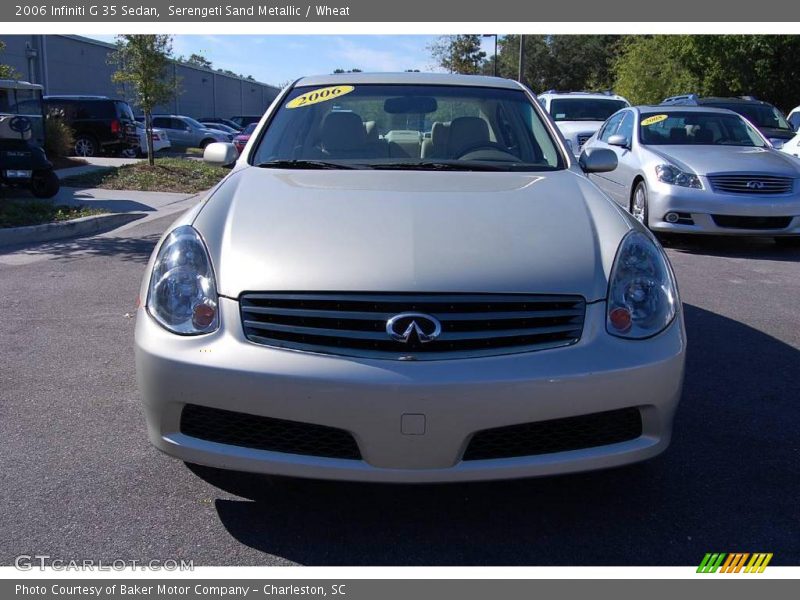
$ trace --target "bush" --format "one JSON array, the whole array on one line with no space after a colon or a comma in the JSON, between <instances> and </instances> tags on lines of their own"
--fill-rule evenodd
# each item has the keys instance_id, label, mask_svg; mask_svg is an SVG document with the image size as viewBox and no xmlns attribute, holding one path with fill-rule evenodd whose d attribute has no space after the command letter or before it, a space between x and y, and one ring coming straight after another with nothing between
<instances>
[{"instance_id":1,"label":"bush","mask_svg":"<svg viewBox=\"0 0 800 600\"><path fill-rule=\"evenodd\" d=\"M74 132L62 119L56 116L51 115L47 117L45 124L45 151L48 158L63 157L69 156L72 152L74 145Z\"/></svg>"}]
</instances>

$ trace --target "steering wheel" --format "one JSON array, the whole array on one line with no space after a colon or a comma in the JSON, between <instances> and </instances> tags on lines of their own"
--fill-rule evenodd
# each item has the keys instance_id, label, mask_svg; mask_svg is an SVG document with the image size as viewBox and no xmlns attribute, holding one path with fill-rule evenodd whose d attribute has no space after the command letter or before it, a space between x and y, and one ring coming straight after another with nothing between
<instances>
[{"instance_id":1,"label":"steering wheel","mask_svg":"<svg viewBox=\"0 0 800 600\"><path fill-rule=\"evenodd\" d=\"M482 142L468 146L460 150L458 155L458 159L464 159L467 155L475 153L481 150L494 150L515 161L521 160L518 157L508 152L507 148L496 142L486 141L488 142ZM486 160L488 159L483 159L479 158L478 160Z\"/></svg>"},{"instance_id":2,"label":"steering wheel","mask_svg":"<svg viewBox=\"0 0 800 600\"><path fill-rule=\"evenodd\" d=\"M23 116L14 116L9 122L9 128L13 131L21 134L30 131L32 127L32 123L27 117Z\"/></svg>"}]
</instances>

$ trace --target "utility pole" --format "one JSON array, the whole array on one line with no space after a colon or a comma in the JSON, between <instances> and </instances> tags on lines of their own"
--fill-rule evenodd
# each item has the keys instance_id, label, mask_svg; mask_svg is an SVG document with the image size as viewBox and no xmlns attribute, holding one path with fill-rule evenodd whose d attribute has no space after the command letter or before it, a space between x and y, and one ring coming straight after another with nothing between
<instances>
[{"instance_id":1,"label":"utility pole","mask_svg":"<svg viewBox=\"0 0 800 600\"><path fill-rule=\"evenodd\" d=\"M518 82L524 84L524 36L520 34L519 39L519 48L518 71Z\"/></svg>"},{"instance_id":2,"label":"utility pole","mask_svg":"<svg viewBox=\"0 0 800 600\"><path fill-rule=\"evenodd\" d=\"M493 75L496 77L498 73L497 66L498 68L497 44L498 45L498 34L484 34L481 36L485 38L488 37L494 37L494 45L493 68Z\"/></svg>"}]
</instances>

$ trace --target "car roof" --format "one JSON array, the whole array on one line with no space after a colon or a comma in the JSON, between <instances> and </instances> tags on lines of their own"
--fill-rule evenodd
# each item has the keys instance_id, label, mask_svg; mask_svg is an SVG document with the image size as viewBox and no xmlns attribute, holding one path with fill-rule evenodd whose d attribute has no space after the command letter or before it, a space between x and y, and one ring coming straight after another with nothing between
<instances>
[{"instance_id":1,"label":"car roof","mask_svg":"<svg viewBox=\"0 0 800 600\"><path fill-rule=\"evenodd\" d=\"M0 79L0 88L9 89L11 88L16 89L35 89L42 90L44 86L37 84L32 83L25 81L16 80L10 79Z\"/></svg>"},{"instance_id":2,"label":"car roof","mask_svg":"<svg viewBox=\"0 0 800 600\"><path fill-rule=\"evenodd\" d=\"M446 86L457 86L488 87L510 89L524 89L522 85L513 80L488 76L439 73L347 73L311 76L302 78L295 83L295 87L304 86L325 86L343 84L360 85L373 84L439 85Z\"/></svg>"},{"instance_id":3,"label":"car roof","mask_svg":"<svg viewBox=\"0 0 800 600\"><path fill-rule=\"evenodd\" d=\"M693 112L704 113L738 114L728 109L708 106L686 105L644 105L632 107L637 110L641 114L668 114L672 112L689 113Z\"/></svg>"},{"instance_id":4,"label":"car roof","mask_svg":"<svg viewBox=\"0 0 800 600\"><path fill-rule=\"evenodd\" d=\"M559 91L549 90L538 95L537 98L547 98L551 99L560 98L573 98L578 97L592 99L623 101L628 102L625 98L617 94L601 92L577 91Z\"/></svg>"},{"instance_id":5,"label":"car roof","mask_svg":"<svg viewBox=\"0 0 800 600\"><path fill-rule=\"evenodd\" d=\"M125 102L122 100L113 99L109 97L100 95L57 95L47 95L43 96L43 100L55 100L78 101L106 101Z\"/></svg>"}]
</instances>

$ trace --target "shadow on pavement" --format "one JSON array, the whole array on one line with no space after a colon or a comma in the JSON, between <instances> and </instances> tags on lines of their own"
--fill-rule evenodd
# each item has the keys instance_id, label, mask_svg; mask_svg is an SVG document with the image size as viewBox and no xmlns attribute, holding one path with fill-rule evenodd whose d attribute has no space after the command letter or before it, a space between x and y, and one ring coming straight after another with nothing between
<instances>
[{"instance_id":1,"label":"shadow on pavement","mask_svg":"<svg viewBox=\"0 0 800 600\"><path fill-rule=\"evenodd\" d=\"M39 255L46 255L59 260L78 260L87 256L107 256L124 261L131 261L146 264L156 244L161 236L160 232L135 238L125 237L100 236L77 238L47 242L38 242L24 245L6 246L0 247L0 255L15 253L25 253Z\"/></svg>"},{"instance_id":2,"label":"shadow on pavement","mask_svg":"<svg viewBox=\"0 0 800 600\"><path fill-rule=\"evenodd\" d=\"M800 370L800 350L741 323L687 304L685 310L689 347L684 396L676 418L673 444L665 454L648 462L614 470L550 478L488 483L410 486L328 482L258 476L189 465L190 469L205 480L244 499L215 501L220 520L233 537L252 548L307 565L697 565L707 551L775 552L773 565L800 563L800 539L797 535L797 499L800 495L800 452L797 435L800 425L796 377Z\"/></svg>"},{"instance_id":3,"label":"shadow on pavement","mask_svg":"<svg viewBox=\"0 0 800 600\"><path fill-rule=\"evenodd\" d=\"M800 262L800 245L779 244L771 237L750 237L691 235L673 236L658 236L663 246L674 251L687 254L737 258L748 258L777 261Z\"/></svg>"}]
</instances>

